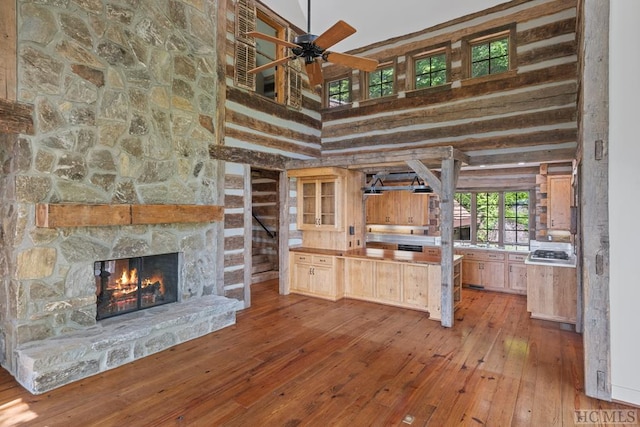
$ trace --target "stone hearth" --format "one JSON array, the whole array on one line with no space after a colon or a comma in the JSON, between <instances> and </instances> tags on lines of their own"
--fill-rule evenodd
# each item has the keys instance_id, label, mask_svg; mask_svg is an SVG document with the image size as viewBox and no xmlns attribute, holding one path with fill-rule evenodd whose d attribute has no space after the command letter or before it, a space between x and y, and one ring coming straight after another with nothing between
<instances>
[{"instance_id":1,"label":"stone hearth","mask_svg":"<svg viewBox=\"0 0 640 427\"><path fill-rule=\"evenodd\" d=\"M16 352L17 380L32 393L39 394L83 378L108 370L231 325L235 323L235 314L239 301L218 296L208 296L202 298L155 307L105 320L94 326L78 332L23 345Z\"/></svg>"}]
</instances>

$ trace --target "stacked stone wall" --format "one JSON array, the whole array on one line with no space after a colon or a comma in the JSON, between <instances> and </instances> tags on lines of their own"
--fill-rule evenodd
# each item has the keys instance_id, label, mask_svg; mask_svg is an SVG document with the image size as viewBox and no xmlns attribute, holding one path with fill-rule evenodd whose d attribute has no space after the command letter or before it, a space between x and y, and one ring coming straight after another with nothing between
<instances>
[{"instance_id":1,"label":"stacked stone wall","mask_svg":"<svg viewBox=\"0 0 640 427\"><path fill-rule=\"evenodd\" d=\"M17 137L2 147L3 176L0 189L3 205L0 305L2 364L13 372L12 353L19 345L87 328L95 324L95 285L93 261L172 252L183 252L181 300L215 293L217 225L203 224L45 229L35 227L35 205L44 203L221 204L217 188L218 162L209 158L209 145L215 143L213 127L216 101L215 1L209 0L44 0L34 1L18 0L18 101L35 105L35 135Z\"/></svg>"}]
</instances>

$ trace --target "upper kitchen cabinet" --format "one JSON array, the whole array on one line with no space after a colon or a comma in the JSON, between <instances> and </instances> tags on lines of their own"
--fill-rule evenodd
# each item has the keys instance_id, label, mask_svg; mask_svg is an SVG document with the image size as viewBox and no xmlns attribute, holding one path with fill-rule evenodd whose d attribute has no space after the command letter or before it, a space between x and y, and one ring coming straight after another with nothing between
<instances>
[{"instance_id":1,"label":"upper kitchen cabinet","mask_svg":"<svg viewBox=\"0 0 640 427\"><path fill-rule=\"evenodd\" d=\"M571 220L571 175L549 175L547 178L547 228L551 230L570 230Z\"/></svg>"},{"instance_id":2,"label":"upper kitchen cabinet","mask_svg":"<svg viewBox=\"0 0 640 427\"><path fill-rule=\"evenodd\" d=\"M297 228L302 231L303 246L323 249L344 250L362 247L364 240L364 217L362 209L362 188L364 184L364 175L360 172L332 167L321 167L319 168L297 169L288 171L288 176L297 178Z\"/></svg>"},{"instance_id":3,"label":"upper kitchen cabinet","mask_svg":"<svg viewBox=\"0 0 640 427\"><path fill-rule=\"evenodd\" d=\"M327 178L304 178L299 180L298 187L298 229L316 229L320 228L337 230L341 228L340 217L337 213L341 203L339 189L342 183L340 177L329 177Z\"/></svg>"},{"instance_id":4,"label":"upper kitchen cabinet","mask_svg":"<svg viewBox=\"0 0 640 427\"><path fill-rule=\"evenodd\" d=\"M381 195L368 197L366 202L367 216L367 224L398 225L408 225L421 226L429 224L429 195L425 194L415 194L408 191L387 191Z\"/></svg>"}]
</instances>

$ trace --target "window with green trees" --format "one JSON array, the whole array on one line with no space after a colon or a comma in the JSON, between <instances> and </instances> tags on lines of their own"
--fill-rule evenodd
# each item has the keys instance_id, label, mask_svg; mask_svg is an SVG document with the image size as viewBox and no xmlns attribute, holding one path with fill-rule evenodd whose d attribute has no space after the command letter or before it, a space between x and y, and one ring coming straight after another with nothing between
<instances>
[{"instance_id":1,"label":"window with green trees","mask_svg":"<svg viewBox=\"0 0 640 427\"><path fill-rule=\"evenodd\" d=\"M480 243L499 243L500 239L499 231L500 205L500 193L496 192L476 193L476 240Z\"/></svg>"},{"instance_id":2,"label":"window with green trees","mask_svg":"<svg viewBox=\"0 0 640 427\"><path fill-rule=\"evenodd\" d=\"M415 83L415 89L420 89L445 84L447 81L447 60L446 53L441 52L436 54L421 56L417 57L414 62Z\"/></svg>"},{"instance_id":3,"label":"window with green trees","mask_svg":"<svg viewBox=\"0 0 640 427\"><path fill-rule=\"evenodd\" d=\"M471 77L478 77L505 72L509 70L509 35L497 38L471 43Z\"/></svg>"},{"instance_id":4,"label":"window with green trees","mask_svg":"<svg viewBox=\"0 0 640 427\"><path fill-rule=\"evenodd\" d=\"M529 192L504 192L504 244L529 244L529 220L530 216L529 205Z\"/></svg>"},{"instance_id":5,"label":"window with green trees","mask_svg":"<svg viewBox=\"0 0 640 427\"><path fill-rule=\"evenodd\" d=\"M392 95L394 92L394 68L392 64L391 66L382 67L372 72L368 73L368 98L377 98Z\"/></svg>"},{"instance_id":6,"label":"window with green trees","mask_svg":"<svg viewBox=\"0 0 640 427\"><path fill-rule=\"evenodd\" d=\"M328 95L327 106L330 107L334 107L347 104L351 102L351 87L349 78L343 78L336 80L328 82L327 97Z\"/></svg>"},{"instance_id":7,"label":"window with green trees","mask_svg":"<svg viewBox=\"0 0 640 427\"><path fill-rule=\"evenodd\" d=\"M504 192L460 192L455 194L454 209L454 239L460 241L468 241L474 243L482 243L504 245L528 245L530 237L529 221L531 217L530 196L530 191L508 191Z\"/></svg>"}]
</instances>

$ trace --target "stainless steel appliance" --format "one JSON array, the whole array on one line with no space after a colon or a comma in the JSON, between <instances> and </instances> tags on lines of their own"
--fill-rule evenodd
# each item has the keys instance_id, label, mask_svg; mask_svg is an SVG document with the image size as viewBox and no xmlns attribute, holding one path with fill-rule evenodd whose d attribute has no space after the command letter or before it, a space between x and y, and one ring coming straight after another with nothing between
<instances>
[{"instance_id":1,"label":"stainless steel appliance","mask_svg":"<svg viewBox=\"0 0 640 427\"><path fill-rule=\"evenodd\" d=\"M572 243L567 243L540 241L530 241L530 252L525 261L526 264L540 264L561 266L574 267L576 266L576 257L574 253Z\"/></svg>"}]
</instances>

